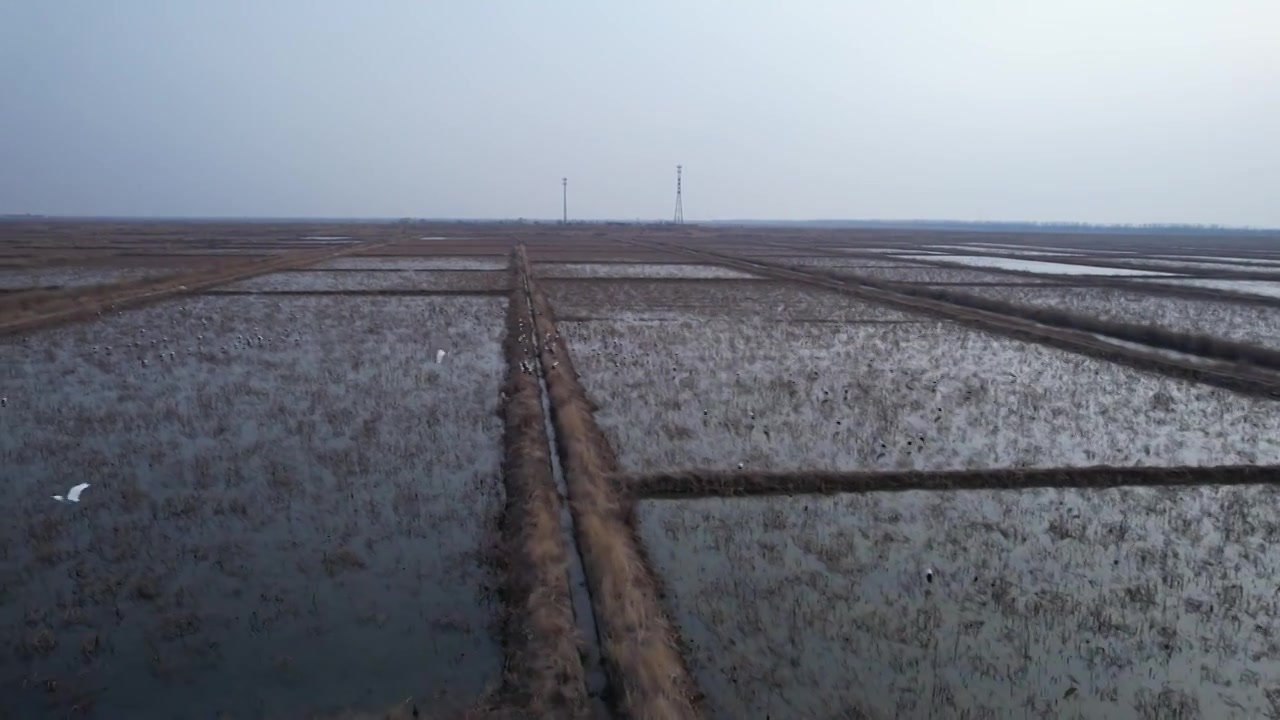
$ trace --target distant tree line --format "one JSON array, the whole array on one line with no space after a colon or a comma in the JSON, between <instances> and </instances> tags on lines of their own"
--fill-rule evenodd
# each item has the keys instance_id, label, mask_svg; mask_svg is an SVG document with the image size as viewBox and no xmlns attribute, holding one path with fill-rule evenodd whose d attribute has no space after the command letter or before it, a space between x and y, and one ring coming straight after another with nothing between
<instances>
[{"instance_id":1,"label":"distant tree line","mask_svg":"<svg viewBox=\"0 0 1280 720\"><path fill-rule=\"evenodd\" d=\"M1120 233L1184 235L1260 235L1267 236L1280 234L1280 229L1231 226L1215 224L1159 223L1129 224L1106 224L1060 221L1040 222L1028 221L907 220L807 220L803 221L771 220L737 220L713 221L706 224L805 227L813 228L955 230L1000 232L1079 233L1114 234Z\"/></svg>"}]
</instances>

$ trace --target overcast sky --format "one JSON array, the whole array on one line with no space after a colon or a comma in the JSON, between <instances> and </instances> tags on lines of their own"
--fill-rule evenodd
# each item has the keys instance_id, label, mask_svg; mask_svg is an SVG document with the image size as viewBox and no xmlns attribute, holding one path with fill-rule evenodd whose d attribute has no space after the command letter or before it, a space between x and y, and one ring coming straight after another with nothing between
<instances>
[{"instance_id":1,"label":"overcast sky","mask_svg":"<svg viewBox=\"0 0 1280 720\"><path fill-rule=\"evenodd\" d=\"M1118 222L1195 222L1280 227L1280 4L1272 0L1055 0L614 2L218 0L5 0L0 3L0 212L176 216L549 217L560 214L560 177L569 176L570 215L595 218L669 218L674 202L674 165L684 163L686 218L925 218Z\"/></svg>"}]
</instances>

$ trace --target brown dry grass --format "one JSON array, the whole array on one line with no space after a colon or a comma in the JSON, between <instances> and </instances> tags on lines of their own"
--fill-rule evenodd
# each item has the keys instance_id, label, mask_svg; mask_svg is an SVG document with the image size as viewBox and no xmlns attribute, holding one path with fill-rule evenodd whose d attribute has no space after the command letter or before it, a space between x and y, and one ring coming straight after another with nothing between
<instances>
[{"instance_id":1,"label":"brown dry grass","mask_svg":"<svg viewBox=\"0 0 1280 720\"><path fill-rule=\"evenodd\" d=\"M856 493L873 492L1053 488L1084 488L1097 489L1130 486L1159 486L1280 484L1280 466L1154 467L1101 467L930 472L740 472L690 471L642 475L616 475L612 481L637 498L655 498Z\"/></svg>"},{"instance_id":2,"label":"brown dry grass","mask_svg":"<svg viewBox=\"0 0 1280 720\"><path fill-rule=\"evenodd\" d=\"M0 335L22 332L63 322L85 319L120 307L159 300L182 292L195 292L219 285L287 268L318 263L373 246L366 244L352 244L334 248L312 249L286 252L276 256L228 263L182 273L137 279L85 288L70 288L55 290L40 289L0 295Z\"/></svg>"},{"instance_id":3,"label":"brown dry grass","mask_svg":"<svg viewBox=\"0 0 1280 720\"><path fill-rule=\"evenodd\" d=\"M583 717L587 708L585 676L569 590L567 542L560 524L560 499L555 485L537 378L521 369L520 363L535 358L529 309L524 289L517 283L509 304L505 353L508 363L503 410L505 458L503 471L507 500L502 532L506 559L507 657L506 680L512 703L524 709L530 717Z\"/></svg>"},{"instance_id":4,"label":"brown dry grass","mask_svg":"<svg viewBox=\"0 0 1280 720\"><path fill-rule=\"evenodd\" d=\"M858 282L881 289L1030 320L1047 325L1105 335L1126 341L1227 362L1247 363L1274 369L1280 368L1280 351L1202 334L1175 331L1150 325L1109 320L1050 307L1030 306L938 287L899 285L842 271L824 271L820 273L836 279L854 279Z\"/></svg>"},{"instance_id":5,"label":"brown dry grass","mask_svg":"<svg viewBox=\"0 0 1280 720\"><path fill-rule=\"evenodd\" d=\"M529 279L543 365L575 526L602 640L602 647L617 710L625 717L650 720L699 717L696 688L685 664L674 629L661 607L658 583L640 549L621 497L608 478L617 470L617 460L592 415L592 406L575 374L567 343L560 337L547 299ZM517 259L527 278L528 260L521 247Z\"/></svg>"}]
</instances>

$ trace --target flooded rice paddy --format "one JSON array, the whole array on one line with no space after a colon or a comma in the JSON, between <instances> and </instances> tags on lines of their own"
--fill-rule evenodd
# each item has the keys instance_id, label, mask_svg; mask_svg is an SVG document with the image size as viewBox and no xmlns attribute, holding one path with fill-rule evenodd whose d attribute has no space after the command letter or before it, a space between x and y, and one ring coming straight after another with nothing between
<instances>
[{"instance_id":1,"label":"flooded rice paddy","mask_svg":"<svg viewBox=\"0 0 1280 720\"><path fill-rule=\"evenodd\" d=\"M1029 287L965 287L964 293L1030 306L1055 308L1102 319L1159 327L1175 332L1193 333L1280 349L1280 310L1263 305L1178 297L1146 293L1140 285L1132 289L1101 287L1057 287L1051 286Z\"/></svg>"},{"instance_id":2,"label":"flooded rice paddy","mask_svg":"<svg viewBox=\"0 0 1280 720\"><path fill-rule=\"evenodd\" d=\"M505 289L509 281L508 273L500 271L398 270L314 270L277 272L226 285L224 290L236 292L279 292L418 291L495 291Z\"/></svg>"},{"instance_id":3,"label":"flooded rice paddy","mask_svg":"<svg viewBox=\"0 0 1280 720\"><path fill-rule=\"evenodd\" d=\"M807 324L724 318L689 312L664 321L622 320L560 323L561 330L569 339L584 386L598 407L596 415L627 471L640 473L695 468L770 470L939 470L1061 466L1270 464L1280 462L1280 407L1272 400L1256 399L1030 343L1018 342L944 322Z\"/></svg>"},{"instance_id":4,"label":"flooded rice paddy","mask_svg":"<svg viewBox=\"0 0 1280 720\"><path fill-rule=\"evenodd\" d=\"M349 708L386 708L412 695L436 709L468 705L500 678L501 655L491 627L496 609L488 557L502 500L497 389L504 369L499 348L505 300L487 298L189 297L0 343L0 503L8 515L0 530L0 691L13 717L297 717ZM51 497L80 482L90 483L79 504L55 502Z\"/></svg>"},{"instance_id":5,"label":"flooded rice paddy","mask_svg":"<svg viewBox=\"0 0 1280 720\"><path fill-rule=\"evenodd\" d=\"M1275 487L921 492L643 502L636 507L638 531L667 591L667 608L683 636L689 662L714 717L1211 718L1260 718L1280 715L1280 524L1273 510L1280 497Z\"/></svg>"}]
</instances>

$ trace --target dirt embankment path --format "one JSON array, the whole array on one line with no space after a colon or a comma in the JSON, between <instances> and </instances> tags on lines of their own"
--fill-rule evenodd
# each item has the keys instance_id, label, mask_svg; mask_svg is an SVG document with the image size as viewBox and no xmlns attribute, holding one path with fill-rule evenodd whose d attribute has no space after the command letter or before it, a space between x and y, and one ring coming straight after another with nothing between
<instances>
[{"instance_id":1,"label":"dirt embankment path","mask_svg":"<svg viewBox=\"0 0 1280 720\"><path fill-rule=\"evenodd\" d=\"M200 270L106 284L85 288L71 288L53 291L37 290L10 294L0 299L0 336L24 332L61 323L87 319L104 312L161 300L178 294L195 292L271 272L315 264L353 253L383 246L388 242L357 242L331 248L290 251L271 257L229 262Z\"/></svg>"},{"instance_id":2,"label":"dirt embankment path","mask_svg":"<svg viewBox=\"0 0 1280 720\"><path fill-rule=\"evenodd\" d=\"M564 469L577 537L600 631L602 648L615 708L620 715L638 720L699 718L696 687L682 657L676 632L662 609L657 581L628 520L624 497L609 479L619 466L606 438L594 421L593 408L575 373L569 346L559 334L549 302L528 272L527 258L522 247L517 250L519 266L527 275L559 452Z\"/></svg>"},{"instance_id":3,"label":"dirt embankment path","mask_svg":"<svg viewBox=\"0 0 1280 720\"><path fill-rule=\"evenodd\" d=\"M523 281L515 267L503 350L508 366L503 392L504 452L503 474L507 499L503 520L502 539L505 580L507 665L505 681L510 703L533 717L578 718L587 714L587 691L569 585L569 548L560 520L562 506L553 475L550 445L544 420L539 380L529 367L538 359L531 316Z\"/></svg>"},{"instance_id":4,"label":"dirt embankment path","mask_svg":"<svg viewBox=\"0 0 1280 720\"><path fill-rule=\"evenodd\" d=\"M876 492L1062 488L1164 487L1208 485L1280 484L1280 466L1158 467L1099 467L1076 468L970 470L937 472L832 472L808 471L761 473L694 470L646 475L618 475L613 478L615 483L637 498L683 498Z\"/></svg>"}]
</instances>

